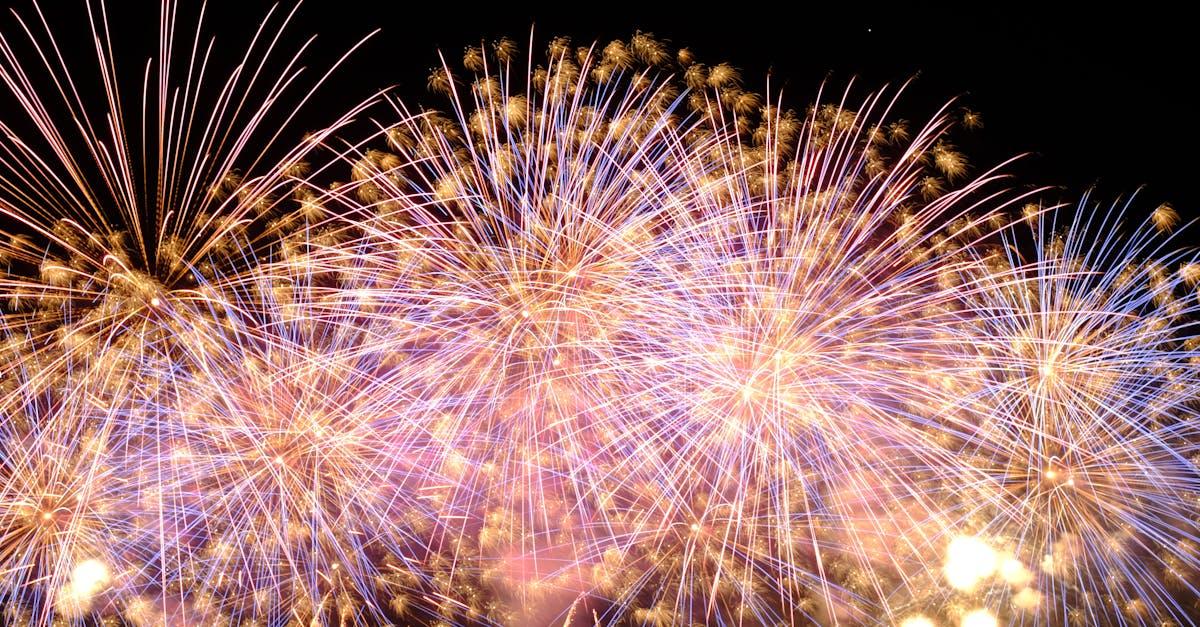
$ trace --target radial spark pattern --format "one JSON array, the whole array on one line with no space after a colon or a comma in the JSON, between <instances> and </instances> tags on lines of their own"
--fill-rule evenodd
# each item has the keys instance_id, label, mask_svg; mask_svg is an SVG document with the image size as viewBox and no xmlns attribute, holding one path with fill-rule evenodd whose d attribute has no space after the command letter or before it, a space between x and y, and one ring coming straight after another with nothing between
<instances>
[{"instance_id":1,"label":"radial spark pattern","mask_svg":"<svg viewBox=\"0 0 1200 627\"><path fill-rule=\"evenodd\" d=\"M0 254L0 606L5 624L256 625L801 625L1196 624L1200 579L1200 336L1196 333L1200 263L1172 239L1181 216L1165 204L1140 222L1130 207L1045 207L1010 190L997 170L972 174L950 135L980 126L979 114L947 106L919 128L893 119L897 93L819 95L810 107L790 110L781 94L746 87L731 64L705 64L647 34L581 47L560 36L527 52L508 38L467 48L460 64L444 61L428 78L441 110L385 96L353 109L293 145L283 141L296 108L310 97L273 11L248 47L244 61L222 77L180 6L162 3L159 55L146 67L143 93L125 93L101 2L88 9L99 84L60 57L54 31L38 9L0 42L0 76L15 107L0 120L0 212L5 218Z\"/></svg>"}]
</instances>

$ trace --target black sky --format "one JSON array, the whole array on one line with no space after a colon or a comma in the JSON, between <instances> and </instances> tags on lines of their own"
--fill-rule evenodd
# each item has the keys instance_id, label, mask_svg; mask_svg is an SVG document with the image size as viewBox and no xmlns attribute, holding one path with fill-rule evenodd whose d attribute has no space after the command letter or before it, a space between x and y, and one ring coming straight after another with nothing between
<instances>
[{"instance_id":1,"label":"black sky","mask_svg":"<svg viewBox=\"0 0 1200 627\"><path fill-rule=\"evenodd\" d=\"M317 126L328 113L348 106L378 88L392 84L407 101L441 103L425 92L424 80L440 49L457 58L465 45L505 35L524 42L533 27L541 46L551 34L570 34L576 42L626 37L639 28L695 50L702 61L731 61L749 81L783 86L789 103L800 108L809 103L822 81L839 91L852 78L863 92L918 76L902 102L899 115L917 121L932 114L939 105L952 97L983 114L986 127L961 141L975 167L989 166L1021 153L1031 155L1013 170L1022 184L1061 186L1060 199L1070 200L1097 184L1096 199L1111 200L1143 188L1137 204L1148 211L1161 202L1172 202L1186 219L1200 217L1200 194L1192 172L1200 137L1191 96L1197 76L1194 24L1183 9L1140 3L1119 11L1092 6L1072 10L1046 9L1051 3L1017 6L827 3L812 7L797 3L798 19L761 4L731 1L719 12L701 10L698 3L671 6L645 2L490 3L306 0L289 31L295 39L312 32L320 35L310 58L314 68L330 61L373 28L383 29L338 74L304 118ZM264 0L213 0L208 7L207 31L218 35L217 56L233 57L271 3ZM155 48L157 2L150 0L109 0L118 38L143 57ZM45 7L56 28L65 23L81 0L56 0ZM6 16L5 32L13 33L12 20Z\"/></svg>"},{"instance_id":2,"label":"black sky","mask_svg":"<svg viewBox=\"0 0 1200 627\"><path fill-rule=\"evenodd\" d=\"M901 105L901 114L915 120L930 114L944 101L954 97L984 116L986 128L968 138L964 147L975 166L991 165L1016 154L1031 153L1015 171L1024 184L1062 186L1061 199L1069 200L1096 185L1095 199L1108 200L1142 189L1138 205L1151 209L1160 202L1174 203L1186 219L1200 217L1200 199L1193 169L1200 140L1193 92L1198 77L1195 22L1183 9L1137 2L1121 10L1086 5L1073 10L1049 7L1053 4L967 3L948 5L890 3L880 6L852 3L796 5L802 17L793 20L762 4L731 2L722 13L644 2L569 2L532 5L502 2L479 6L443 3L433 15L413 11L405 2L311 1L303 8L302 23L344 41L372 27L384 30L347 72L349 77L397 83L401 94L422 99L425 71L436 63L435 49L457 56L466 44L506 34L523 41L532 26L539 35L570 34L578 41L627 37L638 28L695 49L702 60L731 61L750 81L772 75L772 84L783 84L794 105L808 104L822 80L840 89L853 77L863 91L918 76Z\"/></svg>"}]
</instances>

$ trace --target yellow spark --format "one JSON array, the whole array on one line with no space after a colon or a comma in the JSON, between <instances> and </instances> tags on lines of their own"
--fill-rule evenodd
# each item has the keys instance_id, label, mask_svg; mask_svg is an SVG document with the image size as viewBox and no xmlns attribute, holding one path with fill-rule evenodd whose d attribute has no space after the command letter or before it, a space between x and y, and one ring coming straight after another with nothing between
<instances>
[{"instance_id":1,"label":"yellow spark","mask_svg":"<svg viewBox=\"0 0 1200 627\"><path fill-rule=\"evenodd\" d=\"M1179 213L1169 204L1163 203L1154 210L1151 215L1151 221L1156 229L1162 232L1170 232L1178 223L1180 219Z\"/></svg>"},{"instance_id":2,"label":"yellow spark","mask_svg":"<svg viewBox=\"0 0 1200 627\"><path fill-rule=\"evenodd\" d=\"M1013 605L1019 609L1028 610L1034 609L1040 604L1042 596L1039 592L1031 588L1024 588L1013 597Z\"/></svg>"},{"instance_id":3,"label":"yellow spark","mask_svg":"<svg viewBox=\"0 0 1200 627\"><path fill-rule=\"evenodd\" d=\"M1002 561L999 567L999 575L1007 583L1016 587L1026 586L1033 577L1032 573L1017 558L1009 557Z\"/></svg>"}]
</instances>

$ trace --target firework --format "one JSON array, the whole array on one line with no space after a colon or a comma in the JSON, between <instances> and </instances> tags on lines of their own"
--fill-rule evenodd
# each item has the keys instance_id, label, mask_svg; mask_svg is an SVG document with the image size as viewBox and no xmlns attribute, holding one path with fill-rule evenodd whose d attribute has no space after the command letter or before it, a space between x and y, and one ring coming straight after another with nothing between
<instances>
[{"instance_id":1,"label":"firework","mask_svg":"<svg viewBox=\"0 0 1200 627\"><path fill-rule=\"evenodd\" d=\"M136 350L143 336L160 330L159 316L170 316L174 297L215 277L242 269L298 215L287 203L296 178L311 169L305 159L328 129L288 149L278 139L325 78L305 86L300 61L308 43L284 53L281 34L296 11L279 17L270 11L246 48L241 64L222 77L207 62L215 43L199 36L204 12L196 19L196 37L184 34L192 26L174 1L160 4L158 55L145 65L141 93L125 93L124 63L114 56L105 3L86 7L99 89L90 92L60 51L62 47L39 5L33 4L33 19L15 16L22 38L0 37L0 80L18 107L0 123L5 137L0 155L0 211L9 229L0 247L5 269L0 278L10 327L22 323L37 345L56 344L83 358L96 354L100 346L127 341ZM361 106L332 123L330 130L348 121ZM59 124L59 110L71 124Z\"/></svg>"},{"instance_id":2,"label":"firework","mask_svg":"<svg viewBox=\"0 0 1200 627\"><path fill-rule=\"evenodd\" d=\"M284 55L271 13L234 72L214 84L201 35L180 39L180 7L163 2L159 50L139 98L129 101L118 85L103 4L88 11L103 99L83 97L43 15L19 24L28 42L0 39L0 77L20 105L0 154L0 209L7 218L0 379L0 600L7 623L204 624L821 625L1186 624L1195 613L1200 572L1196 314L1200 261L1172 244L1181 215L1163 204L1127 237L1119 234L1125 210L1046 208L1007 190L997 169L974 173L951 141L955 127L979 128L980 114L946 107L920 128L891 119L898 89L855 99L853 89L793 111L780 93L746 87L732 64L705 64L649 35L581 47L560 36L526 53L509 38L471 46L428 76L443 111L388 98L363 104L293 146L280 137L312 90L297 89L299 56ZM370 106L374 132L347 126Z\"/></svg>"},{"instance_id":3,"label":"firework","mask_svg":"<svg viewBox=\"0 0 1200 627\"><path fill-rule=\"evenodd\" d=\"M1125 210L1093 211L1085 204L1068 219L1062 211L1038 212L1031 220L1030 237L1013 230L1006 239L1007 254L995 257L965 305L977 356L970 366L977 389L963 400L977 415L969 426L961 488L980 492L971 499L979 509L961 522L986 538L1009 560L1011 573L988 567L961 582L960 589L989 588L988 595L1014 607L1013 612L1071 624L1127 624L1151 619L1185 621L1192 610L1179 600L1190 596L1199 556L1195 551L1196 437L1195 392L1197 388L1194 330L1195 299L1181 270L1195 262L1192 256L1155 240L1154 231L1162 228L1157 212L1129 236L1119 235Z\"/></svg>"},{"instance_id":4,"label":"firework","mask_svg":"<svg viewBox=\"0 0 1200 627\"><path fill-rule=\"evenodd\" d=\"M0 577L0 594L9 620L21 615L42 624L55 615L76 618L105 605L113 573L131 577L153 557L138 545L153 538L145 526L148 512L137 507L133 484L118 452L129 445L120 427L124 420L117 410L94 401L95 383L72 372L46 380L44 370L23 373L19 386L3 400L3 451L0 497L0 550L4 567Z\"/></svg>"}]
</instances>

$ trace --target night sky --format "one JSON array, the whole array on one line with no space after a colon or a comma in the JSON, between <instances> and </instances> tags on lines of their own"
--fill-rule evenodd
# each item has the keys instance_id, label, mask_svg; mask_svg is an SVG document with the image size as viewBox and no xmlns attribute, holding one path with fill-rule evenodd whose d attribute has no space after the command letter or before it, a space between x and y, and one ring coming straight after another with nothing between
<instances>
[{"instance_id":1,"label":"night sky","mask_svg":"<svg viewBox=\"0 0 1200 627\"><path fill-rule=\"evenodd\" d=\"M648 31L677 45L691 47L703 63L726 61L741 69L750 86L783 86L785 103L800 109L810 103L823 80L829 92L839 92L853 79L856 95L915 77L895 115L920 123L951 98L983 115L984 129L954 136L977 172L1021 153L1028 156L1011 168L1016 186L1057 186L1046 199L1071 202L1095 185L1094 200L1106 204L1142 189L1135 207L1148 212L1163 201L1175 206L1186 221L1197 216L1200 197L1193 182L1194 150L1200 141L1193 100L1188 98L1196 71L1193 24L1182 11L1138 3L1136 11L1121 12L1093 7L1081 12L1050 11L1038 6L850 5L803 7L803 18L791 21L758 6L715 14L692 7L620 2L540 4L500 2L477 6L441 3L414 10L412 3L351 0L303 2L287 33L294 45L310 34L319 35L307 59L312 69L322 69L371 30L382 29L337 72L300 120L312 129L376 90L390 85L407 103L441 105L445 101L425 91L425 80L441 49L458 65L464 46L505 35L524 43L533 29L539 50L552 35L569 34L576 43L629 37L636 30ZM263 0L221 1L209 5L206 32L217 35L217 68L228 69L272 3ZM155 47L158 9L156 1L123 1L111 5L118 51L140 64ZM69 33L83 22L74 2L56 2L43 8L56 32ZM65 53L88 54L86 48Z\"/></svg>"},{"instance_id":2,"label":"night sky","mask_svg":"<svg viewBox=\"0 0 1200 627\"><path fill-rule=\"evenodd\" d=\"M1162 201L1173 204L1186 220L1196 217L1200 198L1194 183L1194 147L1200 144L1194 100L1188 97L1196 75L1194 22L1181 11L1137 3L1137 11L1118 12L1096 6L1076 12L979 4L903 7L898 3L874 7L855 3L823 8L804 7L800 21L785 19L764 8L739 9L735 2L725 14L646 3L572 3L522 6L509 2L485 6L443 5L435 18L411 13L402 2L310 2L301 9L299 30L320 30L326 38L346 43L374 26L384 30L350 65L342 78L369 86L395 82L401 95L431 101L423 82L439 48L457 59L464 45L504 35L524 42L532 25L541 45L553 34L569 34L578 42L626 38L639 28L693 49L703 62L727 61L742 69L746 81L785 86L785 101L801 108L810 102L822 80L836 93L854 78L859 94L917 76L898 108L900 116L920 122L951 97L983 115L985 129L956 137L977 169L1028 152L1029 157L1012 169L1021 185L1061 185L1061 200L1069 201L1096 184L1095 200L1107 202L1142 188L1137 205L1148 211Z\"/></svg>"}]
</instances>

